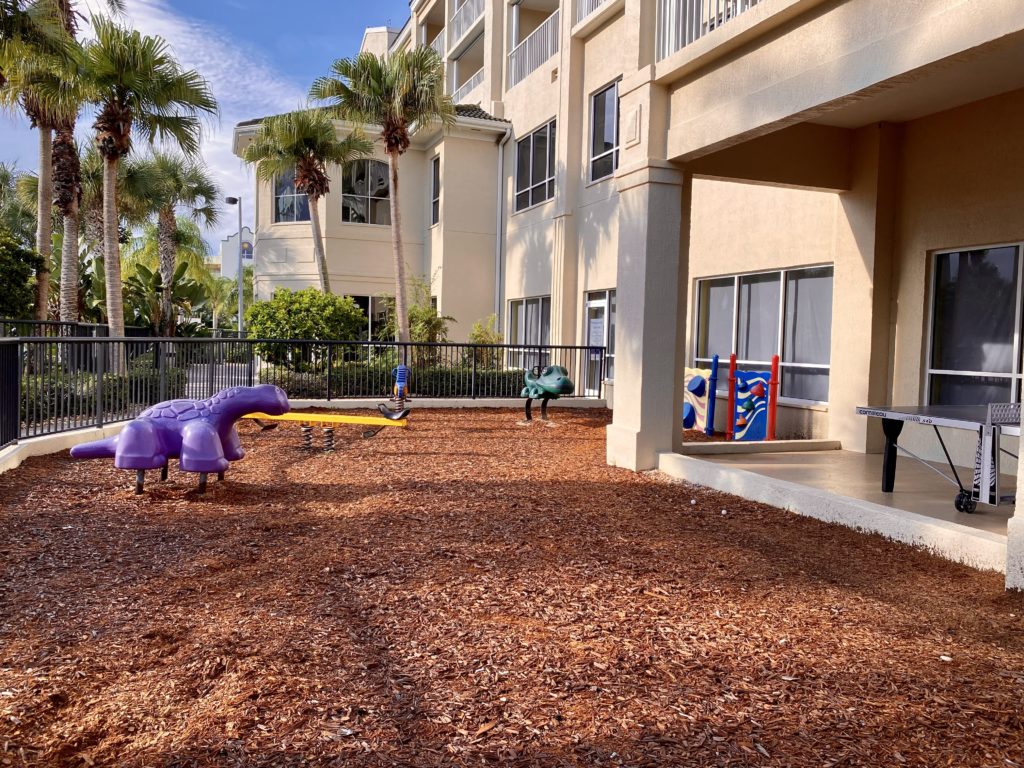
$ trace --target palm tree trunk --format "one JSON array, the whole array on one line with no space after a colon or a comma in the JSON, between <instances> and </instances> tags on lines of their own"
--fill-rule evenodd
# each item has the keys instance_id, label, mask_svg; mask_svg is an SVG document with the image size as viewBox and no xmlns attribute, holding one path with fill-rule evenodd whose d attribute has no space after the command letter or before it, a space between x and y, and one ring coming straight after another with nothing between
<instances>
[{"instance_id":1,"label":"palm tree trunk","mask_svg":"<svg viewBox=\"0 0 1024 768\"><path fill-rule=\"evenodd\" d=\"M36 297L35 316L37 320L46 320L48 315L50 265L52 253L52 216L53 194L52 165L52 129L39 125L39 135L40 165L38 184L36 249L42 261L36 273Z\"/></svg>"},{"instance_id":2,"label":"palm tree trunk","mask_svg":"<svg viewBox=\"0 0 1024 768\"><path fill-rule=\"evenodd\" d=\"M118 157L105 157L103 174L104 258L107 316L110 337L124 337L125 330L118 228L119 221L117 207L117 179ZM124 368L122 350L118 345L111 353L111 371L121 372Z\"/></svg>"},{"instance_id":3,"label":"palm tree trunk","mask_svg":"<svg viewBox=\"0 0 1024 768\"><path fill-rule=\"evenodd\" d=\"M103 213L102 208L87 209L84 215L84 232L86 244L88 251L92 257L102 259L104 231L103 222Z\"/></svg>"},{"instance_id":4,"label":"palm tree trunk","mask_svg":"<svg viewBox=\"0 0 1024 768\"><path fill-rule=\"evenodd\" d=\"M174 321L172 301L172 283L176 267L177 247L176 237L177 229L177 223L173 206L167 206L160 210L158 216L158 244L159 268L162 284L161 307L161 334L168 337L174 336Z\"/></svg>"},{"instance_id":5,"label":"palm tree trunk","mask_svg":"<svg viewBox=\"0 0 1024 768\"><path fill-rule=\"evenodd\" d=\"M323 239L320 223L318 207L318 200L312 195L307 194L314 248L314 253L320 279L320 286L323 293L330 293L331 289Z\"/></svg>"},{"instance_id":6,"label":"palm tree trunk","mask_svg":"<svg viewBox=\"0 0 1024 768\"><path fill-rule=\"evenodd\" d=\"M65 322L77 322L79 309L78 302L79 274L78 270L79 262L78 246L79 232L79 213L76 205L73 211L63 217L63 238L61 264L60 303L60 321Z\"/></svg>"},{"instance_id":7,"label":"palm tree trunk","mask_svg":"<svg viewBox=\"0 0 1024 768\"><path fill-rule=\"evenodd\" d=\"M401 343L409 343L410 335L407 307L405 264L403 256L403 249L399 200L399 177L398 172L399 152L395 150L389 153L390 187L390 206L392 239L396 286L395 301L395 309L397 316L396 326L398 334L397 341Z\"/></svg>"}]
</instances>

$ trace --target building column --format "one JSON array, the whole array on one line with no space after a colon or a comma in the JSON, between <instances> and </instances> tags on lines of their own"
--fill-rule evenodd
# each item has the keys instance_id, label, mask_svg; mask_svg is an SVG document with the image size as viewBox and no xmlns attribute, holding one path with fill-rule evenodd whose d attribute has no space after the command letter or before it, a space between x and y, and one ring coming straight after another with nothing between
<instances>
[{"instance_id":1,"label":"building column","mask_svg":"<svg viewBox=\"0 0 1024 768\"><path fill-rule=\"evenodd\" d=\"M559 214L553 219L551 287L550 343L558 345L576 345L578 273L575 222L572 212Z\"/></svg>"},{"instance_id":2,"label":"building column","mask_svg":"<svg viewBox=\"0 0 1024 768\"><path fill-rule=\"evenodd\" d=\"M1018 461L1017 482L1018 506L1015 510L1014 516L1009 519L1007 525L1007 557L1006 562L1005 585L1007 589L1024 590L1024 510L1024 462Z\"/></svg>"},{"instance_id":3,"label":"building column","mask_svg":"<svg viewBox=\"0 0 1024 768\"><path fill-rule=\"evenodd\" d=\"M659 452L674 450L682 400L686 305L687 261L684 254L688 243L691 182L679 168L666 164L649 164L617 175L619 194L619 235L617 285L615 402L613 422L607 429L607 463L637 471L655 468Z\"/></svg>"},{"instance_id":4,"label":"building column","mask_svg":"<svg viewBox=\"0 0 1024 768\"><path fill-rule=\"evenodd\" d=\"M884 443L879 420L862 418L854 412L858 405L887 405L892 397L894 330L891 322L894 273L893 263L896 198L900 159L900 134L898 125L876 124L858 130L853 136L851 149L852 189L839 195L834 258L834 286L829 403L829 437L840 440L845 450L880 452Z\"/></svg>"}]
</instances>

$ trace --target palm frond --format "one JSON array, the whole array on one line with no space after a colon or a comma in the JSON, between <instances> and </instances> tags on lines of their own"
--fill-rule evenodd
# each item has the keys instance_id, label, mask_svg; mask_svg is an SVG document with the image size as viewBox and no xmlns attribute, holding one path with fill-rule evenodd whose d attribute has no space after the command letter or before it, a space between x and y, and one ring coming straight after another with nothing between
<instances>
[{"instance_id":1,"label":"palm frond","mask_svg":"<svg viewBox=\"0 0 1024 768\"><path fill-rule=\"evenodd\" d=\"M326 103L334 116L343 119L380 126L387 148L404 152L409 146L408 133L413 126L421 126L440 121L446 128L455 121L454 103L444 92L444 68L442 60L432 48L425 46L383 57L367 51L354 57L335 60L329 75L318 78L311 88L310 97Z\"/></svg>"}]
</instances>

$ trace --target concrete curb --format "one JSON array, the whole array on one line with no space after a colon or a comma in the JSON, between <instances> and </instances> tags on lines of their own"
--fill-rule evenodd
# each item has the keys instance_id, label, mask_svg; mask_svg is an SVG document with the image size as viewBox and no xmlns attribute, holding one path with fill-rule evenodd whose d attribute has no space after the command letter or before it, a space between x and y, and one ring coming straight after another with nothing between
<instances>
[{"instance_id":1,"label":"concrete curb","mask_svg":"<svg viewBox=\"0 0 1024 768\"><path fill-rule=\"evenodd\" d=\"M658 469L673 477L827 522L835 523L861 531L879 534L892 540L923 548L943 558L978 569L1007 573L1007 537L906 511L895 510L881 505L757 474L746 470L728 467L679 454L659 453Z\"/></svg>"},{"instance_id":2,"label":"concrete curb","mask_svg":"<svg viewBox=\"0 0 1024 768\"><path fill-rule=\"evenodd\" d=\"M70 448L78 444L117 435L128 421L122 421L100 427L92 427L50 435L22 439L16 444L0 451L0 475L19 466L28 458L56 453Z\"/></svg>"},{"instance_id":3,"label":"concrete curb","mask_svg":"<svg viewBox=\"0 0 1024 768\"><path fill-rule=\"evenodd\" d=\"M470 399L440 398L414 398L408 403L413 412L418 409L459 408L506 408L523 410L525 398L492 398ZM315 407L337 410L348 410L368 408L376 410L380 403L385 402L384 398L368 399L364 398L347 400L312 400L294 399L290 400L293 409L311 408ZM584 409L607 408L606 401L602 399L578 398L566 398L551 402L550 409L569 408L580 408ZM539 403L535 403L535 408L539 411Z\"/></svg>"},{"instance_id":4,"label":"concrete curb","mask_svg":"<svg viewBox=\"0 0 1024 768\"><path fill-rule=\"evenodd\" d=\"M758 442L684 442L681 453L685 455L717 455L774 453L841 450L841 441L818 439L816 440L782 440Z\"/></svg>"}]
</instances>

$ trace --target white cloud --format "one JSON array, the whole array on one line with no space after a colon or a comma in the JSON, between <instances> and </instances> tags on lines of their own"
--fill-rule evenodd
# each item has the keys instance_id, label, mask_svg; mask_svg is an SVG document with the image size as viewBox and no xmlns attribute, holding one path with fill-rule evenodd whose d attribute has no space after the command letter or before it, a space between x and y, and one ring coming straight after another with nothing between
<instances>
[{"instance_id":1,"label":"white cloud","mask_svg":"<svg viewBox=\"0 0 1024 768\"><path fill-rule=\"evenodd\" d=\"M228 30L201 23L175 12L166 0L127 0L123 23L147 35L159 35L167 41L182 66L197 71L208 80L220 106L220 117L206 128L201 153L225 196L242 196L245 224L252 226L253 175L232 152L233 129L238 122L294 109L305 101L306 86L281 74L246 41L232 37ZM22 115L0 112L0 162L15 163L21 169L35 171L38 167L38 137ZM237 214L233 207L223 206L221 222L206 234L215 250L220 240L237 231ZM89 141L92 115L86 113L79 121L78 139L82 142ZM82 8L103 10L103 0L84 0ZM88 37L88 26L83 24L82 37Z\"/></svg>"},{"instance_id":2,"label":"white cloud","mask_svg":"<svg viewBox=\"0 0 1024 768\"><path fill-rule=\"evenodd\" d=\"M240 121L294 109L305 100L306 87L282 75L244 40L234 39L227 30L200 23L174 12L165 0L127 0L124 20L143 34L160 36L166 40L183 67L196 70L208 80L220 106L220 120L207 128L201 153L224 194L243 197L243 211L246 223L252 225L253 175L232 152L233 128ZM208 233L213 245L237 230L237 221L234 209L226 206L220 224Z\"/></svg>"}]
</instances>

